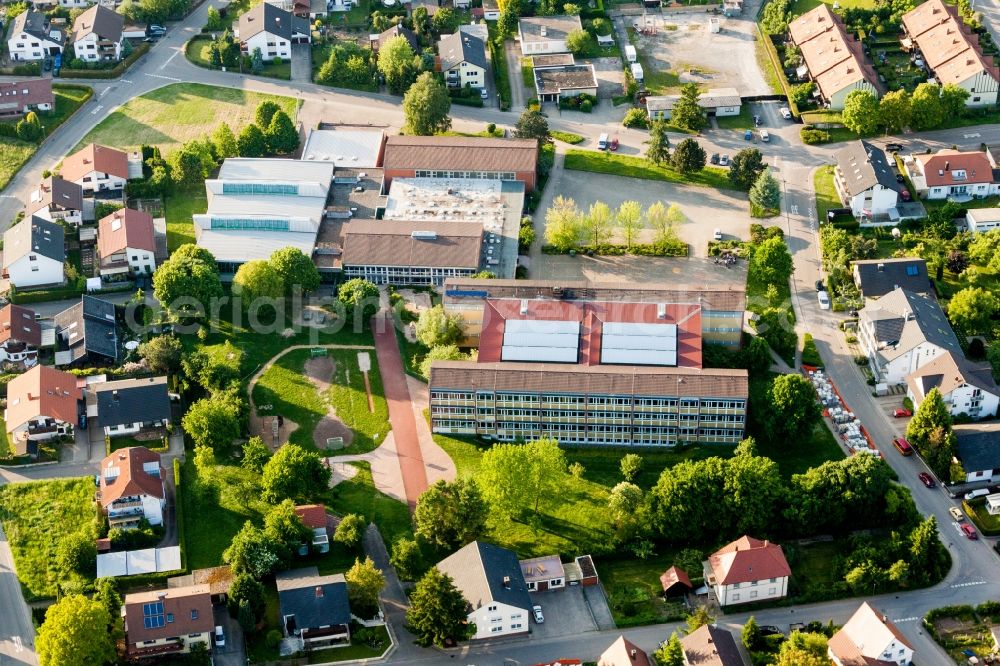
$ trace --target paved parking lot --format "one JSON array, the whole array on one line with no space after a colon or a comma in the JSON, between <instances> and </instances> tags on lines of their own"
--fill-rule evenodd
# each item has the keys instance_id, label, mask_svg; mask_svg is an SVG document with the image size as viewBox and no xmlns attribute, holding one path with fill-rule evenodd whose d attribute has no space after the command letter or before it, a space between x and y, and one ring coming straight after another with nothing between
<instances>
[{"instance_id":1,"label":"paved parking lot","mask_svg":"<svg viewBox=\"0 0 1000 666\"><path fill-rule=\"evenodd\" d=\"M598 630L598 626L590 609L582 588L578 586L569 586L561 589L530 594L533 603L541 605L545 620L544 624L537 624L532 617L531 623L533 638L551 638Z\"/></svg>"}]
</instances>

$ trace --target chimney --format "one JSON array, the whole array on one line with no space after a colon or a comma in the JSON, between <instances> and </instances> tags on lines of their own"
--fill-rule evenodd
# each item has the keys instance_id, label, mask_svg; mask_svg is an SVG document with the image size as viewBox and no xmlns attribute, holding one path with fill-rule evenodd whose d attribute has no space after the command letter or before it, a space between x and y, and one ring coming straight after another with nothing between
<instances>
[{"instance_id":1,"label":"chimney","mask_svg":"<svg viewBox=\"0 0 1000 666\"><path fill-rule=\"evenodd\" d=\"M635 660L637 657L637 650L633 648L630 652L630 655L631 659Z\"/></svg>"},{"instance_id":2,"label":"chimney","mask_svg":"<svg viewBox=\"0 0 1000 666\"><path fill-rule=\"evenodd\" d=\"M119 393L117 389L114 389L112 393L112 398L116 403L119 399Z\"/></svg>"},{"instance_id":3,"label":"chimney","mask_svg":"<svg viewBox=\"0 0 1000 666\"><path fill-rule=\"evenodd\" d=\"M666 303L662 303L657 305L657 319L666 319Z\"/></svg>"},{"instance_id":4,"label":"chimney","mask_svg":"<svg viewBox=\"0 0 1000 666\"><path fill-rule=\"evenodd\" d=\"M316 586L315 589L315 597L318 598L323 598L324 594L323 587L321 586Z\"/></svg>"},{"instance_id":5,"label":"chimney","mask_svg":"<svg viewBox=\"0 0 1000 666\"><path fill-rule=\"evenodd\" d=\"M523 316L528 314L528 300L523 298L520 302L520 314Z\"/></svg>"},{"instance_id":6,"label":"chimney","mask_svg":"<svg viewBox=\"0 0 1000 666\"><path fill-rule=\"evenodd\" d=\"M946 161L945 166L945 170L948 171L950 170L950 161Z\"/></svg>"},{"instance_id":7,"label":"chimney","mask_svg":"<svg viewBox=\"0 0 1000 666\"><path fill-rule=\"evenodd\" d=\"M877 264L877 269L879 272L883 272L885 267L885 264L880 262L880 263Z\"/></svg>"},{"instance_id":8,"label":"chimney","mask_svg":"<svg viewBox=\"0 0 1000 666\"><path fill-rule=\"evenodd\" d=\"M510 589L510 577L508 576L504 576L503 579L503 584L506 589Z\"/></svg>"}]
</instances>

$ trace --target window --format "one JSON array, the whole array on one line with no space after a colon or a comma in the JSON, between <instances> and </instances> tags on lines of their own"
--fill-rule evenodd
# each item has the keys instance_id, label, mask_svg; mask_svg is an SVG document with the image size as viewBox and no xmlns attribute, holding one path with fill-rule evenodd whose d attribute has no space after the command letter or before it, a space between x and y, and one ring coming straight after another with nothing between
<instances>
[{"instance_id":1,"label":"window","mask_svg":"<svg viewBox=\"0 0 1000 666\"><path fill-rule=\"evenodd\" d=\"M917 276L919 271L917 266L913 265L914 266L907 266L906 269L906 274L909 276Z\"/></svg>"},{"instance_id":2,"label":"window","mask_svg":"<svg viewBox=\"0 0 1000 666\"><path fill-rule=\"evenodd\" d=\"M740 599L740 595L738 593L734 593L732 596L732 601L737 601Z\"/></svg>"},{"instance_id":3,"label":"window","mask_svg":"<svg viewBox=\"0 0 1000 666\"><path fill-rule=\"evenodd\" d=\"M491 605L486 609L490 612L494 612L497 610L497 606L495 605Z\"/></svg>"},{"instance_id":4,"label":"window","mask_svg":"<svg viewBox=\"0 0 1000 666\"><path fill-rule=\"evenodd\" d=\"M167 623L171 623L174 622L174 614L172 613L167 613L166 615L166 619Z\"/></svg>"},{"instance_id":5,"label":"window","mask_svg":"<svg viewBox=\"0 0 1000 666\"><path fill-rule=\"evenodd\" d=\"M504 628L501 624L501 626L495 626L491 628L491 633L498 633L504 630Z\"/></svg>"},{"instance_id":6,"label":"window","mask_svg":"<svg viewBox=\"0 0 1000 666\"><path fill-rule=\"evenodd\" d=\"M755 590L754 590L750 592L750 598L756 598L758 594L759 593Z\"/></svg>"},{"instance_id":7,"label":"window","mask_svg":"<svg viewBox=\"0 0 1000 666\"><path fill-rule=\"evenodd\" d=\"M196 609L192 609L190 615L192 620L197 620L199 617L199 611Z\"/></svg>"}]
</instances>

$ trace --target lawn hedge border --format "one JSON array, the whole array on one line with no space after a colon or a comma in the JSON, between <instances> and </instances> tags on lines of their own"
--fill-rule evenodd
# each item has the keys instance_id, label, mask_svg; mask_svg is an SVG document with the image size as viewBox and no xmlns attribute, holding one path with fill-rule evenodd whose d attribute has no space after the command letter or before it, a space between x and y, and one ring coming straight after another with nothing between
<instances>
[{"instance_id":1,"label":"lawn hedge border","mask_svg":"<svg viewBox=\"0 0 1000 666\"><path fill-rule=\"evenodd\" d=\"M60 78L79 79L110 79L119 78L130 66L150 49L150 44L145 42L139 44L126 58L113 68L109 70L93 70L87 69L81 70L77 69L61 68L59 74Z\"/></svg>"},{"instance_id":2,"label":"lawn hedge border","mask_svg":"<svg viewBox=\"0 0 1000 666\"><path fill-rule=\"evenodd\" d=\"M187 572L186 536L185 530L183 502L181 496L182 481L181 466L181 462L179 457L175 457L173 461L174 483L174 518L176 526L176 532L181 555L181 569Z\"/></svg>"}]
</instances>

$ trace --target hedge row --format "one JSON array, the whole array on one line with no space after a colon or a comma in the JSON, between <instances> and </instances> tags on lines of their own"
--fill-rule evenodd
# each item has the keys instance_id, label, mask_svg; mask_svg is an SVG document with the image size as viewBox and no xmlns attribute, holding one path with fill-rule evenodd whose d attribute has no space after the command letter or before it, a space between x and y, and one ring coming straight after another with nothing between
<instances>
[{"instance_id":1,"label":"hedge row","mask_svg":"<svg viewBox=\"0 0 1000 666\"><path fill-rule=\"evenodd\" d=\"M14 290L11 295L11 302L20 305L76 298L82 295L86 289L74 287L65 287L56 289L23 292ZM123 285L97 290L89 293L93 295L126 291L134 289L134 285L125 284Z\"/></svg>"},{"instance_id":2,"label":"hedge row","mask_svg":"<svg viewBox=\"0 0 1000 666\"><path fill-rule=\"evenodd\" d=\"M143 42L138 45L125 59L113 68L109 70L81 70L64 68L60 70L60 77L65 78L90 79L110 79L120 77L133 63L150 49L150 44Z\"/></svg>"},{"instance_id":3,"label":"hedge row","mask_svg":"<svg viewBox=\"0 0 1000 666\"><path fill-rule=\"evenodd\" d=\"M175 457L173 461L174 481L174 517L178 542L180 548L181 558L181 569L187 572L186 543L186 539L184 517L184 511L182 497L182 485L181 466L180 459Z\"/></svg>"},{"instance_id":4,"label":"hedge row","mask_svg":"<svg viewBox=\"0 0 1000 666\"><path fill-rule=\"evenodd\" d=\"M542 252L549 255L570 254L583 254L601 256L622 256L628 254L639 256L672 256L679 257L688 256L689 250L687 244L679 242L675 245L651 244L634 244L630 247L625 245L604 244L573 249L563 251L551 245L542 246Z\"/></svg>"},{"instance_id":5,"label":"hedge row","mask_svg":"<svg viewBox=\"0 0 1000 666\"><path fill-rule=\"evenodd\" d=\"M14 65L13 67L0 68L0 75L11 76L41 76L41 63L37 62Z\"/></svg>"}]
</instances>

